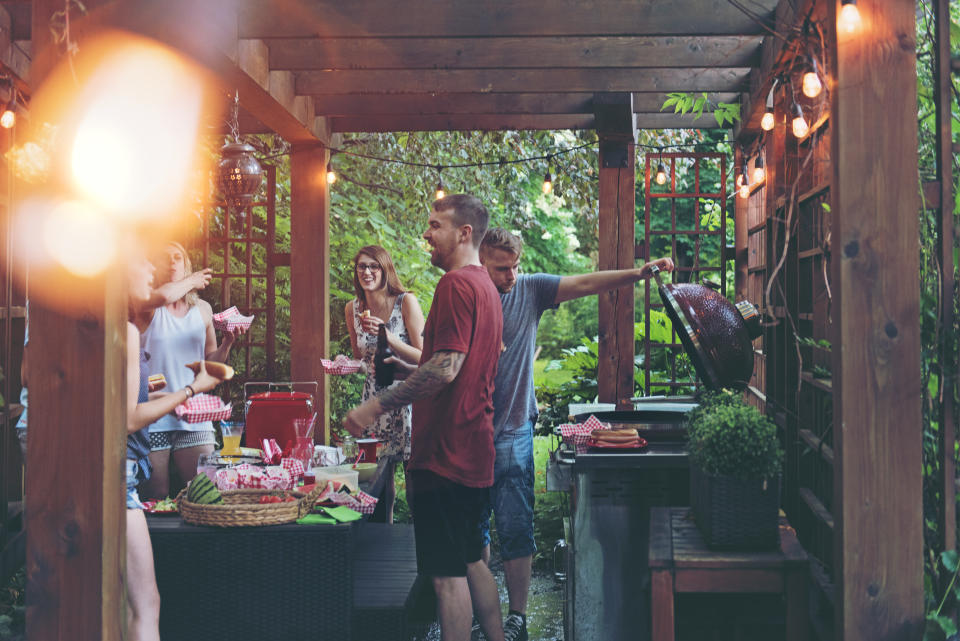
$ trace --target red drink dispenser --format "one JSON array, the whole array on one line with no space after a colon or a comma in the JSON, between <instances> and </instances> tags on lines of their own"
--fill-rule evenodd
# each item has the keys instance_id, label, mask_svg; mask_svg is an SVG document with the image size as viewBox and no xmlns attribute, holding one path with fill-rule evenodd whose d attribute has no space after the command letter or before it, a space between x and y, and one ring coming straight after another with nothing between
<instances>
[{"instance_id":1,"label":"red drink dispenser","mask_svg":"<svg viewBox=\"0 0 960 641\"><path fill-rule=\"evenodd\" d=\"M247 446L260 448L263 439L273 438L283 450L290 444L297 443L293 420L298 419L310 419L313 415L313 394L291 390L293 385L302 385L298 384L282 385L291 389L287 391L276 391L272 388L279 384L259 384L269 386L270 391L247 395L245 386L245 410L246 418L245 437ZM316 390L316 383L308 383L312 385Z\"/></svg>"}]
</instances>

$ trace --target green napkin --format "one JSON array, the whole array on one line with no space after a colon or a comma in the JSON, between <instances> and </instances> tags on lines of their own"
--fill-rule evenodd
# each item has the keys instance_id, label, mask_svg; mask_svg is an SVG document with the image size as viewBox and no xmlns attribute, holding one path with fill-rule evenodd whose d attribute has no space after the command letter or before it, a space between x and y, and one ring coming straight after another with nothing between
<instances>
[{"instance_id":1,"label":"green napkin","mask_svg":"<svg viewBox=\"0 0 960 641\"><path fill-rule=\"evenodd\" d=\"M309 514L296 520L297 524L335 524L338 522L333 518L332 518L318 514Z\"/></svg>"},{"instance_id":2,"label":"green napkin","mask_svg":"<svg viewBox=\"0 0 960 641\"><path fill-rule=\"evenodd\" d=\"M362 518L361 514L350 508L345 506L339 506L331 508L324 508L324 509L328 516L332 517L340 522L348 522L358 520Z\"/></svg>"}]
</instances>

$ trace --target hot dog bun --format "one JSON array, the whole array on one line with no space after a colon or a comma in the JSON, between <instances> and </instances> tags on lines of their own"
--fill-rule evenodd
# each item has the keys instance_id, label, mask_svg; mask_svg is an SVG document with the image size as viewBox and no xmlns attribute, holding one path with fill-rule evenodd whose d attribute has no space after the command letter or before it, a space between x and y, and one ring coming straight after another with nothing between
<instances>
[{"instance_id":1,"label":"hot dog bun","mask_svg":"<svg viewBox=\"0 0 960 641\"><path fill-rule=\"evenodd\" d=\"M636 429L598 429L591 432L591 437L596 441L600 441L608 443L629 443L638 440L638 433Z\"/></svg>"},{"instance_id":2,"label":"hot dog bun","mask_svg":"<svg viewBox=\"0 0 960 641\"><path fill-rule=\"evenodd\" d=\"M221 380L229 380L233 378L235 372L232 367L223 363L212 361L204 361L206 371L212 376ZM200 362L198 361L185 365L189 368L196 374L200 372Z\"/></svg>"},{"instance_id":3,"label":"hot dog bun","mask_svg":"<svg viewBox=\"0 0 960 641\"><path fill-rule=\"evenodd\" d=\"M165 382L165 376L161 373L156 373L158 374L153 374L148 377L148 383L154 383Z\"/></svg>"}]
</instances>

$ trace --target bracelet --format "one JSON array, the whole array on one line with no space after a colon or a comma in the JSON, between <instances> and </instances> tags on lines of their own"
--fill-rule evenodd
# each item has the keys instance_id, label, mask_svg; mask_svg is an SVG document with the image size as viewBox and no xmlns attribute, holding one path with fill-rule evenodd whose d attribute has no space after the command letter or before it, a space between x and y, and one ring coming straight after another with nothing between
<instances>
[{"instance_id":1,"label":"bracelet","mask_svg":"<svg viewBox=\"0 0 960 641\"><path fill-rule=\"evenodd\" d=\"M193 389L191 385L187 384L184 388L185 394L187 395L187 399L191 398L192 397L196 394L195 390Z\"/></svg>"}]
</instances>

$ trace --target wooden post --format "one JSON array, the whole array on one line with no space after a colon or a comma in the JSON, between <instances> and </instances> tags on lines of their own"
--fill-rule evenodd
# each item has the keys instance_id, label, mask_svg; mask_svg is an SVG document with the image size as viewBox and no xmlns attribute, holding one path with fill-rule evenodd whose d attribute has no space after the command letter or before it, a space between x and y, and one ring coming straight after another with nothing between
<instances>
[{"instance_id":1,"label":"wooden post","mask_svg":"<svg viewBox=\"0 0 960 641\"><path fill-rule=\"evenodd\" d=\"M748 298L747 286L748 266L747 246L748 240L748 219L749 199L740 198L739 195L734 195L734 249L735 271L735 300L743 300ZM734 167L738 168L743 166L743 154L741 146L736 146L734 157Z\"/></svg>"},{"instance_id":2,"label":"wooden post","mask_svg":"<svg viewBox=\"0 0 960 641\"><path fill-rule=\"evenodd\" d=\"M600 139L599 178L599 270L629 269L634 267L635 189L635 133L631 94L596 94L594 100L597 128ZM600 321L599 339L598 388L600 402L616 402L618 409L633 409L629 399L633 396L634 384L634 286L630 285L599 294L598 308Z\"/></svg>"},{"instance_id":3,"label":"wooden post","mask_svg":"<svg viewBox=\"0 0 960 641\"><path fill-rule=\"evenodd\" d=\"M953 300L955 283L953 254L954 238L953 208L954 204L952 160L952 79L950 45L950 0L937 0L935 5L936 23L935 81L936 125L937 180L940 188L940 214L938 218L939 254L941 273L940 338L941 384L944 391L941 397L940 418L942 485L938 524L941 550L954 550L956 546L956 479L954 419L955 413L953 393L956 369Z\"/></svg>"},{"instance_id":4,"label":"wooden post","mask_svg":"<svg viewBox=\"0 0 960 641\"><path fill-rule=\"evenodd\" d=\"M314 438L319 441L322 427L323 443L329 443L329 388L319 360L328 356L329 342L329 303L330 293L329 270L329 194L325 176L328 153L326 149L317 145L294 146L291 156L291 315L290 325L291 381L317 381L319 385L315 406L320 422Z\"/></svg>"},{"instance_id":5,"label":"wooden post","mask_svg":"<svg viewBox=\"0 0 960 641\"><path fill-rule=\"evenodd\" d=\"M836 521L835 557L839 572L835 638L847 641L920 638L924 624L922 477L922 438L919 314L919 289L915 26L915 3L907 0L859 0L862 27L853 34L837 33L835 26L840 2L828 2L827 45L836 50L831 71L836 83L831 94L833 188L832 230L834 299L833 308L833 371L836 454L834 513Z\"/></svg>"},{"instance_id":6,"label":"wooden post","mask_svg":"<svg viewBox=\"0 0 960 641\"><path fill-rule=\"evenodd\" d=\"M125 381L126 295L122 268L92 282L84 281L83 289L91 292L83 306L67 315L52 308L50 299L35 295L30 310L29 444L26 471L25 527L27 534L26 634L30 639L77 639L120 640L124 624L125 498L126 386ZM33 63L30 78L38 88L57 60L49 28L50 18L65 5L59 0L41 0L32 4ZM56 283L67 288L74 278L58 267L31 272L31 292L43 292Z\"/></svg>"}]
</instances>

